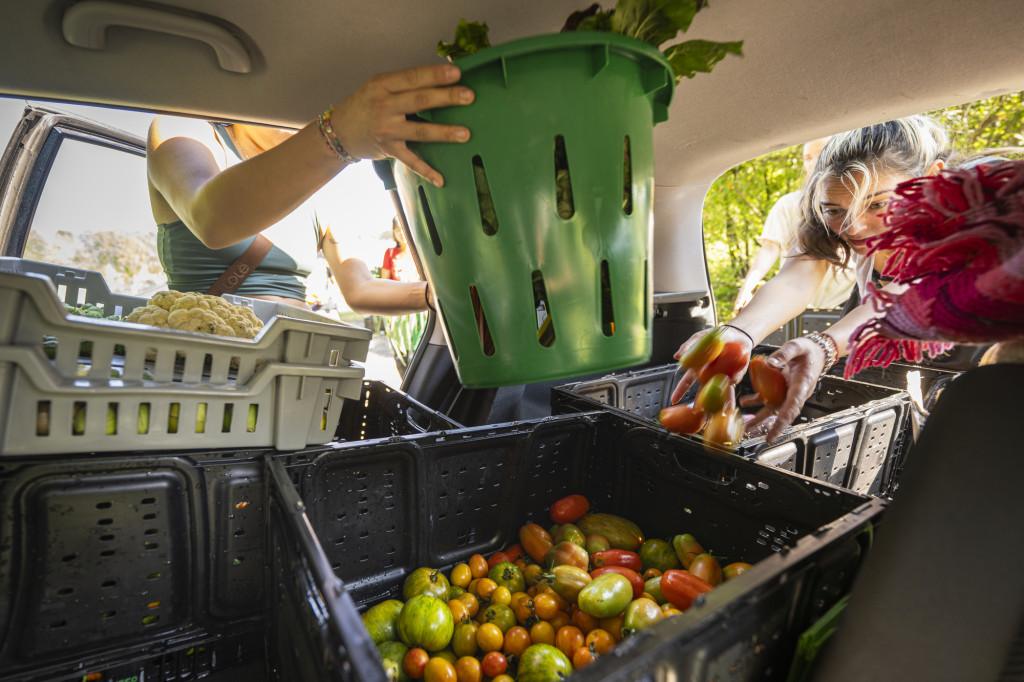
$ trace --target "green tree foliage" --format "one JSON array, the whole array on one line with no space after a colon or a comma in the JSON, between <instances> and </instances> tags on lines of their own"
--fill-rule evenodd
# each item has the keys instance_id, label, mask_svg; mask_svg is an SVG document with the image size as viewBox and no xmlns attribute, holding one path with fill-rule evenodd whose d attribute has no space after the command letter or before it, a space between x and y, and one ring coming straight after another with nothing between
<instances>
[{"instance_id":1,"label":"green tree foliage","mask_svg":"<svg viewBox=\"0 0 1024 682\"><path fill-rule=\"evenodd\" d=\"M719 321L724 322L730 318L735 297L750 262L759 247L757 240L769 210L781 196L798 188L802 180L801 165L802 144L740 164L720 176L711 187L705 201L703 214L706 252ZM928 113L944 123L951 134L957 150L970 153L986 149L1024 146L1024 93L1012 93ZM765 276L769 278L777 271L777 266Z\"/></svg>"}]
</instances>

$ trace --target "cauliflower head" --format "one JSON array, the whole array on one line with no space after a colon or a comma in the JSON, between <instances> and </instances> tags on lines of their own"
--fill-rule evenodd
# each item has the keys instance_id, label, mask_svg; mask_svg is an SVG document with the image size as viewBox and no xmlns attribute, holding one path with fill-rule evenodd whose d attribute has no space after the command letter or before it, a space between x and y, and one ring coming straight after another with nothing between
<instances>
[{"instance_id":1,"label":"cauliflower head","mask_svg":"<svg viewBox=\"0 0 1024 682\"><path fill-rule=\"evenodd\" d=\"M153 294L146 306L135 309L124 320L155 326L250 339L254 338L265 325L248 306L235 305L220 297L199 293L168 290Z\"/></svg>"}]
</instances>

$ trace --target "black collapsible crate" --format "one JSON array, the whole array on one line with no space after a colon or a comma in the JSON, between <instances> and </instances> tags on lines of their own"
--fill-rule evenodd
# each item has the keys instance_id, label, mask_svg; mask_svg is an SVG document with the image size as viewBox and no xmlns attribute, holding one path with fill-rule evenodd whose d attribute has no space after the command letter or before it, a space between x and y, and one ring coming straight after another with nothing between
<instances>
[{"instance_id":1,"label":"black collapsible crate","mask_svg":"<svg viewBox=\"0 0 1024 682\"><path fill-rule=\"evenodd\" d=\"M97 674L97 680L144 679L150 681L209 678L218 680L255 679L265 674L263 634L266 522L264 449L232 451L15 457L0 457L0 645L0 680L39 681L82 679L84 675ZM378 381L364 381L360 401L346 401L337 433L340 445L421 433L425 429L458 429L459 425Z\"/></svg>"},{"instance_id":2,"label":"black collapsible crate","mask_svg":"<svg viewBox=\"0 0 1024 682\"><path fill-rule=\"evenodd\" d=\"M767 445L763 435L746 438L737 448L736 454L773 466L845 487L860 493L878 495L890 495L896 482L895 474L909 444L910 405L908 392L896 388L825 376L804 406L798 419L773 445ZM677 365L673 364L563 385L552 389L552 414L605 410L642 417L656 426L659 411L669 404L669 397L680 376ZM737 396L754 392L746 375L737 388ZM678 436L699 443L700 436ZM692 400L696 386L684 400Z\"/></svg>"},{"instance_id":3,"label":"black collapsible crate","mask_svg":"<svg viewBox=\"0 0 1024 682\"><path fill-rule=\"evenodd\" d=\"M756 564L750 571L714 590L701 604L622 643L613 654L574 674L574 679L780 680L786 678L798 635L845 594L860 562L865 530L880 518L885 501L732 456L713 453L635 418L605 410L389 441L307 450L300 456L268 455L270 562L267 627L271 668L278 679L385 681L384 671L356 611L388 597L400 597L404 576L421 565L446 570L475 553L488 554L516 542L519 527L528 521L549 525L548 505L566 494L585 493L594 509L623 515L639 523L650 538L690 532L724 562L743 560Z\"/></svg>"}]
</instances>

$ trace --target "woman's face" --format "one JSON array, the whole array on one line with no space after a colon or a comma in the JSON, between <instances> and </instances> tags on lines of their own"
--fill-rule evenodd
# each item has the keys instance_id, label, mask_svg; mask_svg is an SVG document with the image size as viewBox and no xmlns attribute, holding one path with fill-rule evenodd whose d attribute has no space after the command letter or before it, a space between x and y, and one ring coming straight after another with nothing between
<instances>
[{"instance_id":1,"label":"woman's face","mask_svg":"<svg viewBox=\"0 0 1024 682\"><path fill-rule=\"evenodd\" d=\"M847 243L855 253L866 255L868 251L867 240L886 231L883 217L888 207L891 194L897 185L912 178L899 174L882 173L877 175L874 182L870 183L862 207L853 206L854 200L853 192L839 178L829 178L823 182L821 197L819 203L827 227ZM853 173L852 180L858 185L864 182L863 173Z\"/></svg>"}]
</instances>

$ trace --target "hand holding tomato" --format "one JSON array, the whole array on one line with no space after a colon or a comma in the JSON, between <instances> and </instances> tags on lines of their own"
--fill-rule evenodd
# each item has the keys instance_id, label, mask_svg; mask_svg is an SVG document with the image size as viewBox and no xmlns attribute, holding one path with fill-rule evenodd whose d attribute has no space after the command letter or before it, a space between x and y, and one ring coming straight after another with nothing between
<instances>
[{"instance_id":1,"label":"hand holding tomato","mask_svg":"<svg viewBox=\"0 0 1024 682\"><path fill-rule=\"evenodd\" d=\"M771 393L772 402L768 402L768 396L745 396L740 399L740 404L746 406L758 404L760 399L764 399L765 405L747 426L752 428L773 414L777 415L776 421L769 429L766 435L766 442L771 444L798 418L805 402L813 393L824 366L825 360L824 353L817 344L804 338L789 340L762 362L773 372L780 372L785 384L784 395L779 402L772 404L779 397L772 391L778 391L778 384L770 388L761 387L767 392ZM754 360L751 360L751 380L755 377ZM766 382L777 382L778 379L765 379Z\"/></svg>"},{"instance_id":2,"label":"hand holding tomato","mask_svg":"<svg viewBox=\"0 0 1024 682\"><path fill-rule=\"evenodd\" d=\"M739 382L744 373L747 359L752 349L750 339L742 332L731 327L722 326L697 332L681 345L674 356L680 363L685 372L671 394L670 403L674 404L680 402L692 385L700 379L701 370L710 364L714 367L704 371L729 375L734 384Z\"/></svg>"}]
</instances>

